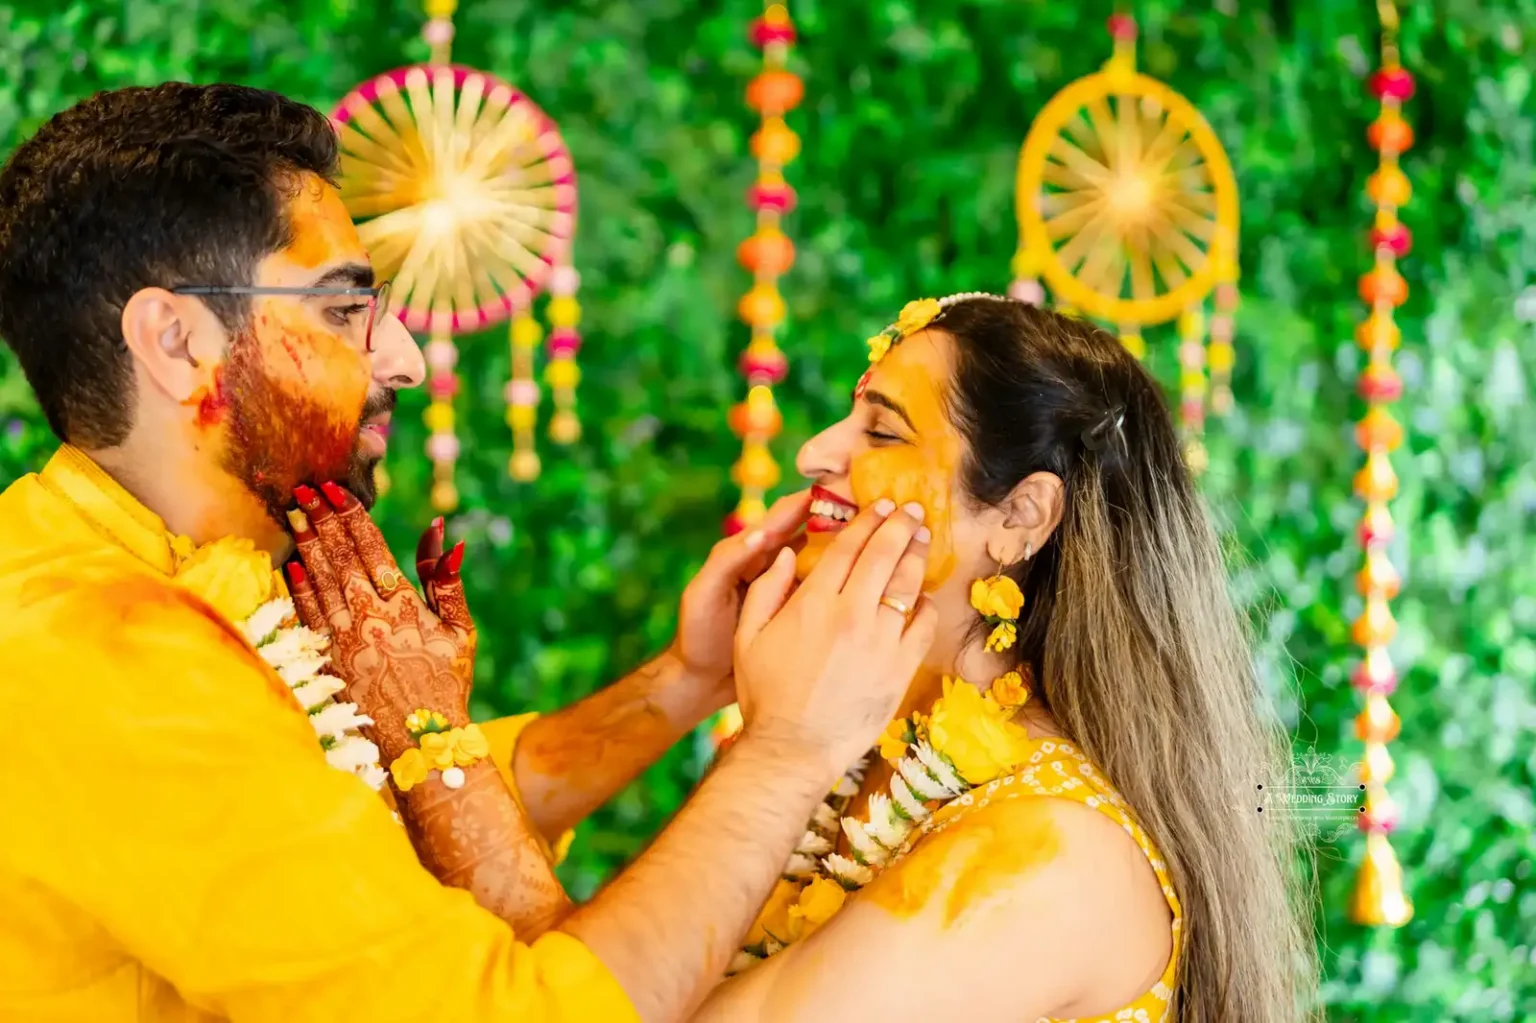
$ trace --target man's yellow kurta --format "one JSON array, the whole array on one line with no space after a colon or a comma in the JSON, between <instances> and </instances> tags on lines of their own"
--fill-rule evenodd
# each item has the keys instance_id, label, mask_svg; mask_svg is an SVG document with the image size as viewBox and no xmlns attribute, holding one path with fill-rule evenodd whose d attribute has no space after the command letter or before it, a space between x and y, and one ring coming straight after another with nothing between
<instances>
[{"instance_id":1,"label":"man's yellow kurta","mask_svg":"<svg viewBox=\"0 0 1536 1023\"><path fill-rule=\"evenodd\" d=\"M77 451L64 447L40 474L19 480L0 495L0 810L0 1019L33 1021L308 1020L595 1021L637 1018L614 978L577 940L555 932L527 946L463 892L445 888L426 872L381 799L357 778L327 766L310 725L269 670L231 625L170 579L175 557L164 524Z\"/></svg>"}]
</instances>

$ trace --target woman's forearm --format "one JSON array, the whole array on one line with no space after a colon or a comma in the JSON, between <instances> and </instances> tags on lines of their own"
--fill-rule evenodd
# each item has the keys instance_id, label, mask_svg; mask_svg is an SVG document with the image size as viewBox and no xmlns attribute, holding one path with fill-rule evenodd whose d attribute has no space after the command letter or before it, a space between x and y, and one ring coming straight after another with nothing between
<instances>
[{"instance_id":1,"label":"woman's forearm","mask_svg":"<svg viewBox=\"0 0 1536 1023\"><path fill-rule=\"evenodd\" d=\"M571 908L570 900L557 880L532 827L489 760L464 769L465 785L451 790L435 775L397 799L402 816L422 864L443 884L467 890L479 904L510 924L521 940L530 940L554 926Z\"/></svg>"}]
</instances>

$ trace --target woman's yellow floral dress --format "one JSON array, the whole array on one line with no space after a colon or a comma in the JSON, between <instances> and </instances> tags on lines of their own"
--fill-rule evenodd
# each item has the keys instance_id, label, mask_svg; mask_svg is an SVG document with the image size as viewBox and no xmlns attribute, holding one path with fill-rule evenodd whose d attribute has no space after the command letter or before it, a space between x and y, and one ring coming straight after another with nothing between
<instances>
[{"instance_id":1,"label":"woman's yellow floral dress","mask_svg":"<svg viewBox=\"0 0 1536 1023\"><path fill-rule=\"evenodd\" d=\"M1068 743L1053 739L1036 740L1037 747L1020 770L966 793L935 812L913 835L913 840L942 831L973 810L1001 800L1035 796L1053 797L1077 801L1113 819L1137 842L1155 872L1172 913L1173 951L1162 977L1151 989L1125 1007L1114 1011L1074 1020L1039 1019L1038 1023L1164 1023L1174 983L1180 946L1181 907L1164 862L1151 840L1133 818L1125 801L1082 754Z\"/></svg>"}]
</instances>

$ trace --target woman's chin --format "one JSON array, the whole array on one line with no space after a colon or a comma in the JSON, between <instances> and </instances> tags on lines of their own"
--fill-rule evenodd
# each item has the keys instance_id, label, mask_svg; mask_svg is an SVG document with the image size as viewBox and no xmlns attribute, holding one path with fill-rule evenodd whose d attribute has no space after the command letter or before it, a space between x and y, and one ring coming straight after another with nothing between
<instances>
[{"instance_id":1,"label":"woman's chin","mask_svg":"<svg viewBox=\"0 0 1536 1023\"><path fill-rule=\"evenodd\" d=\"M795 573L797 581L803 581L819 562L836 533L817 533L806 533L806 544L797 555Z\"/></svg>"}]
</instances>

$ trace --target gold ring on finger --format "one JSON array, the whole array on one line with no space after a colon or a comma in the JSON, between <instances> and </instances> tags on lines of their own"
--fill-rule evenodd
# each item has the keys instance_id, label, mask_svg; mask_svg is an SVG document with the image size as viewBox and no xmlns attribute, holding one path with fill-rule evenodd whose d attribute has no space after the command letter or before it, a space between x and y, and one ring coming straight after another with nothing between
<instances>
[{"instance_id":1,"label":"gold ring on finger","mask_svg":"<svg viewBox=\"0 0 1536 1023\"><path fill-rule=\"evenodd\" d=\"M884 595L880 598L879 603L896 611L905 617L911 614L911 607L903 602L887 595Z\"/></svg>"},{"instance_id":2,"label":"gold ring on finger","mask_svg":"<svg viewBox=\"0 0 1536 1023\"><path fill-rule=\"evenodd\" d=\"M377 585L381 593L391 593L398 589L403 581L403 577L393 568L385 567L378 570L376 577Z\"/></svg>"}]
</instances>

